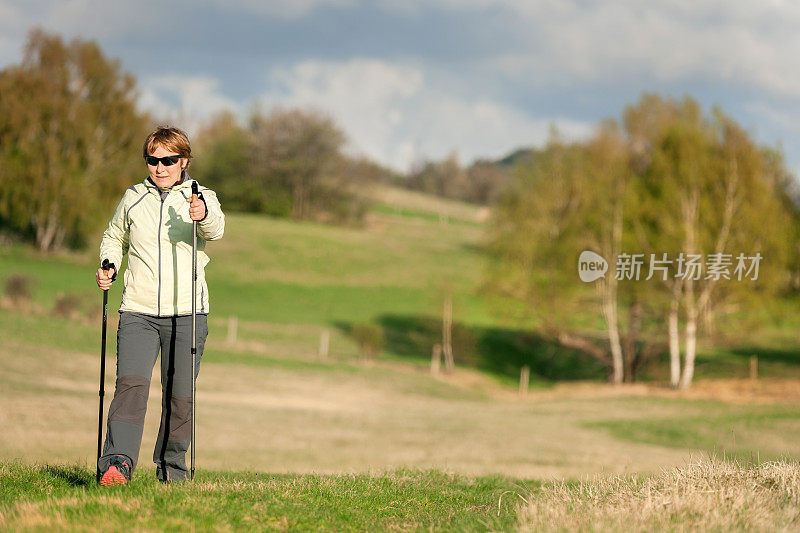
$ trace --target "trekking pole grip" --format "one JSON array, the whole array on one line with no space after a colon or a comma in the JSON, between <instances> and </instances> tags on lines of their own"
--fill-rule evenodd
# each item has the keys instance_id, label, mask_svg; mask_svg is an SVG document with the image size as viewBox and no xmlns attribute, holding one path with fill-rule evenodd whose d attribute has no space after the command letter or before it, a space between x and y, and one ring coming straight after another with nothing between
<instances>
[{"instance_id":1,"label":"trekking pole grip","mask_svg":"<svg viewBox=\"0 0 800 533\"><path fill-rule=\"evenodd\" d=\"M108 272L110 268L110 263L108 259L104 259L101 267L104 272L106 276L108 276ZM104 291L108 292L108 289L104 289ZM105 302L104 305L105 307ZM104 311L105 313L105 308Z\"/></svg>"},{"instance_id":2,"label":"trekking pole grip","mask_svg":"<svg viewBox=\"0 0 800 533\"><path fill-rule=\"evenodd\" d=\"M111 282L115 281L117 275L115 263L110 263L108 259L107 258L102 261L101 269L108 275L108 271L113 268L115 271L111 278ZM108 289L103 289L106 290Z\"/></svg>"}]
</instances>

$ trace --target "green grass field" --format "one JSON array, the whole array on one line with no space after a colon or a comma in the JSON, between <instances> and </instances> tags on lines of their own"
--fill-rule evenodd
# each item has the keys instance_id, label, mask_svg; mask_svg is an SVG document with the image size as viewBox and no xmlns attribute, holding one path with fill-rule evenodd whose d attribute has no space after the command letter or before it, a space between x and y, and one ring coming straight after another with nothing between
<instances>
[{"instance_id":1,"label":"green grass field","mask_svg":"<svg viewBox=\"0 0 800 533\"><path fill-rule=\"evenodd\" d=\"M262 474L250 472L201 472L192 484L165 486L152 479L136 475L130 487L101 488L95 485L93 471L77 466L40 465L30 466L14 463L0 463L0 528L7 530L90 530L117 531L144 530L150 531L221 530L325 530L336 531L441 530L464 531L510 530L515 522L520 494L527 492L531 485L498 476L470 478L433 471L400 470L374 474L332 475Z\"/></svg>"}]
</instances>

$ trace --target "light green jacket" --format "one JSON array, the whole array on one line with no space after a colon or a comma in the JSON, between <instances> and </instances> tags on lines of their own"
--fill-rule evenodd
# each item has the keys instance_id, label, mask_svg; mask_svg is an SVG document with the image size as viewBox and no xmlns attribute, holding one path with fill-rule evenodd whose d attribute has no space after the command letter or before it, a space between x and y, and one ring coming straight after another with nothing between
<instances>
[{"instance_id":1,"label":"light green jacket","mask_svg":"<svg viewBox=\"0 0 800 533\"><path fill-rule=\"evenodd\" d=\"M185 179L171 188L160 190L148 177L143 183L130 187L125 193L102 239L100 250L100 261L107 259L119 270L124 254L128 252L128 266L124 273L124 287L120 311L130 311L156 316L191 315L192 303L192 226L187 199L191 197L191 185L193 181L187 174ZM197 223L197 313L209 313L209 294L203 269L210 260L204 251L206 241L220 239L224 233L225 218L216 195L211 189L200 186L199 190L206 204L206 217Z\"/></svg>"}]
</instances>

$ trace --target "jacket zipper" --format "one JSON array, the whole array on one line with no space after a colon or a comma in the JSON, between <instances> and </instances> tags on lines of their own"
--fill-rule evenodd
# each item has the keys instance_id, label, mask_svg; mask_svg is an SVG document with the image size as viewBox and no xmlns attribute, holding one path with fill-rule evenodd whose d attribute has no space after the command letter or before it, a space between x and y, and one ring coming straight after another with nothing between
<instances>
[{"instance_id":1,"label":"jacket zipper","mask_svg":"<svg viewBox=\"0 0 800 533\"><path fill-rule=\"evenodd\" d=\"M160 192L161 197L160 214L159 219L158 238L158 276L157 315L161 317L161 285L162 271L161 264L162 260L161 247L161 235L163 215L163 206L168 195L168 191L164 194Z\"/></svg>"}]
</instances>

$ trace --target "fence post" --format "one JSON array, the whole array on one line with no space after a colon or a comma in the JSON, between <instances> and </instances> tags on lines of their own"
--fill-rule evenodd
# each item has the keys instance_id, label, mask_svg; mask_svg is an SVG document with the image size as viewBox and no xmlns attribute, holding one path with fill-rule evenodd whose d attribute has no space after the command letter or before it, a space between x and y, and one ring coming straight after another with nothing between
<instances>
[{"instance_id":1,"label":"fence post","mask_svg":"<svg viewBox=\"0 0 800 533\"><path fill-rule=\"evenodd\" d=\"M454 360L452 344L452 315L453 311L452 306L452 296L448 293L445 298L443 312L443 338L442 347L444 358L444 364L446 371L450 372L454 370Z\"/></svg>"},{"instance_id":2,"label":"fence post","mask_svg":"<svg viewBox=\"0 0 800 533\"><path fill-rule=\"evenodd\" d=\"M431 365L431 373L435 375L439 374L441 362L442 348L441 344L435 343L432 348Z\"/></svg>"},{"instance_id":3,"label":"fence post","mask_svg":"<svg viewBox=\"0 0 800 533\"><path fill-rule=\"evenodd\" d=\"M520 380L520 386L519 393L523 396L527 395L529 385L530 369L528 365L524 365L521 369Z\"/></svg>"},{"instance_id":4,"label":"fence post","mask_svg":"<svg viewBox=\"0 0 800 533\"><path fill-rule=\"evenodd\" d=\"M238 320L236 316L229 317L228 325L227 342L230 344L235 344L237 340Z\"/></svg>"},{"instance_id":5,"label":"fence post","mask_svg":"<svg viewBox=\"0 0 800 533\"><path fill-rule=\"evenodd\" d=\"M327 329L323 329L320 336L320 339L318 355L321 360L327 360L329 352L330 336L330 331Z\"/></svg>"}]
</instances>

